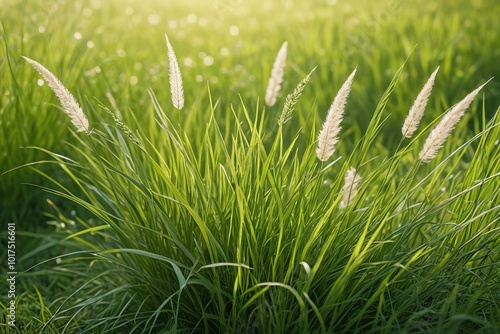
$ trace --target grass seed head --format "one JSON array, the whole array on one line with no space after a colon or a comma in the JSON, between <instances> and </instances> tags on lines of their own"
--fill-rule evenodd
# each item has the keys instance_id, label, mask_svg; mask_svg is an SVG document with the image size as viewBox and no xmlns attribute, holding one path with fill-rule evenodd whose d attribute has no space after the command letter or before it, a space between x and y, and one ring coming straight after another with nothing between
<instances>
[{"instance_id":1,"label":"grass seed head","mask_svg":"<svg viewBox=\"0 0 500 334\"><path fill-rule=\"evenodd\" d=\"M41 64L27 57L21 56L29 63L40 73L59 100L65 113L69 116L72 122L76 127L78 132L84 132L89 133L89 122L82 109L72 94L68 90L59 80L59 79Z\"/></svg>"},{"instance_id":2,"label":"grass seed head","mask_svg":"<svg viewBox=\"0 0 500 334\"><path fill-rule=\"evenodd\" d=\"M278 124L281 125L287 122L291 117L292 112L300 97L305 87L308 83L312 74L316 68L316 66L296 87L291 94L286 97L284 106L280 116L278 120Z\"/></svg>"},{"instance_id":3,"label":"grass seed head","mask_svg":"<svg viewBox=\"0 0 500 334\"><path fill-rule=\"evenodd\" d=\"M361 184L361 176L357 172L355 168L351 167L347 171L345 175L345 183L342 189L342 199L339 206L340 209L346 208L350 204L352 200L356 195Z\"/></svg>"},{"instance_id":4,"label":"grass seed head","mask_svg":"<svg viewBox=\"0 0 500 334\"><path fill-rule=\"evenodd\" d=\"M479 92L491 79L487 81L487 82L480 86L470 93L462 100L455 105L441 120L433 129L426 140L422 149L419 155L419 159L423 162L429 162L436 157L438 151L443 145L449 135Z\"/></svg>"},{"instance_id":5,"label":"grass seed head","mask_svg":"<svg viewBox=\"0 0 500 334\"><path fill-rule=\"evenodd\" d=\"M342 121L346 103L351 87L353 79L357 69L356 67L339 90L330 108L326 119L318 136L318 145L316 151L318 159L324 161L331 157L335 149L335 146L338 141L338 135L341 129L341 123Z\"/></svg>"},{"instance_id":6,"label":"grass seed head","mask_svg":"<svg viewBox=\"0 0 500 334\"><path fill-rule=\"evenodd\" d=\"M434 72L433 72L415 100L413 105L409 111L402 128L402 133L405 138L410 138L416 130L422 118L430 95L432 90L436 75L439 70L439 65Z\"/></svg>"},{"instance_id":7,"label":"grass seed head","mask_svg":"<svg viewBox=\"0 0 500 334\"><path fill-rule=\"evenodd\" d=\"M271 74L266 92L265 101L268 106L272 106L276 103L278 94L281 88L281 84L283 81L285 65L286 65L287 51L287 42L285 41L281 47L278 53L272 68Z\"/></svg>"},{"instance_id":8,"label":"grass seed head","mask_svg":"<svg viewBox=\"0 0 500 334\"><path fill-rule=\"evenodd\" d=\"M169 79L171 90L172 103L175 108L181 110L184 106L184 95L182 77L177 59L173 49L170 43L167 35L165 35L168 50L169 66Z\"/></svg>"}]
</instances>

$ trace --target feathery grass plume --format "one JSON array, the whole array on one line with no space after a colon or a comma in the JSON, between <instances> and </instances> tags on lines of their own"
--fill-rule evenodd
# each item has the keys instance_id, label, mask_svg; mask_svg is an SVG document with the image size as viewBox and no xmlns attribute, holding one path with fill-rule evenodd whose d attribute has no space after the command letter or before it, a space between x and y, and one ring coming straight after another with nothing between
<instances>
[{"instance_id":1,"label":"feathery grass plume","mask_svg":"<svg viewBox=\"0 0 500 334\"><path fill-rule=\"evenodd\" d=\"M281 83L283 82L284 70L286 64L287 52L287 42L285 41L281 47L278 53L272 68L271 74L266 92L265 101L268 106L272 106L276 103L278 94L281 88Z\"/></svg>"},{"instance_id":2,"label":"feathery grass plume","mask_svg":"<svg viewBox=\"0 0 500 334\"><path fill-rule=\"evenodd\" d=\"M178 62L173 49L170 43L167 35L165 35L168 50L169 66L169 80L171 88L171 92L172 102L174 107L180 110L184 107L184 94L183 89L182 76L179 67Z\"/></svg>"},{"instance_id":3,"label":"feathery grass plume","mask_svg":"<svg viewBox=\"0 0 500 334\"><path fill-rule=\"evenodd\" d=\"M284 106L280 116L278 119L278 124L281 125L287 122L291 117L292 112L305 87L308 83L312 74L316 68L316 66L296 87L293 92L288 95L285 100Z\"/></svg>"},{"instance_id":4,"label":"feathery grass plume","mask_svg":"<svg viewBox=\"0 0 500 334\"><path fill-rule=\"evenodd\" d=\"M103 106L107 113L112 117L116 124L119 129L136 145L142 148L144 148L143 147L139 139L128 126L115 115L112 111L107 108Z\"/></svg>"},{"instance_id":5,"label":"feathery grass plume","mask_svg":"<svg viewBox=\"0 0 500 334\"><path fill-rule=\"evenodd\" d=\"M344 83L338 92L328 112L327 117L319 134L318 139L318 145L316 151L318 159L325 162L333 154L335 145L338 141L338 135L341 129L341 122L343 118L343 114L345 109L346 101L350 91L353 79L357 69L357 66Z\"/></svg>"},{"instance_id":6,"label":"feathery grass plume","mask_svg":"<svg viewBox=\"0 0 500 334\"><path fill-rule=\"evenodd\" d=\"M405 138L410 138L416 130L422 118L430 95L432 90L436 75L440 67L438 66L434 72L433 72L415 100L404 122L402 129L402 133Z\"/></svg>"},{"instance_id":7,"label":"feathery grass plume","mask_svg":"<svg viewBox=\"0 0 500 334\"><path fill-rule=\"evenodd\" d=\"M449 135L481 89L492 79L490 79L470 93L462 100L455 105L442 119L433 129L426 140L422 149L419 155L419 159L423 162L429 162L436 157L438 151L443 145Z\"/></svg>"},{"instance_id":8,"label":"feathery grass plume","mask_svg":"<svg viewBox=\"0 0 500 334\"><path fill-rule=\"evenodd\" d=\"M357 193L359 188L361 184L361 176L357 173L355 168L351 167L347 171L345 175L345 183L342 189L342 199L339 205L340 209L346 208L351 202Z\"/></svg>"},{"instance_id":9,"label":"feathery grass plume","mask_svg":"<svg viewBox=\"0 0 500 334\"><path fill-rule=\"evenodd\" d=\"M84 132L89 133L89 122L83 111L74 97L59 80L59 79L41 64L27 57L21 56L29 63L40 73L60 101L64 112L70 117L78 132Z\"/></svg>"}]
</instances>

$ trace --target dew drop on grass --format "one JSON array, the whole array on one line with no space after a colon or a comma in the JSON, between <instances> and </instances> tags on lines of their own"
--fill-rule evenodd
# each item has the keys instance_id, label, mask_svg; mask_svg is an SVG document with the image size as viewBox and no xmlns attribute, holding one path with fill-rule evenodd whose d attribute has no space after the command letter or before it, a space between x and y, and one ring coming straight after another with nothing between
<instances>
[{"instance_id":1,"label":"dew drop on grass","mask_svg":"<svg viewBox=\"0 0 500 334\"><path fill-rule=\"evenodd\" d=\"M155 75L155 74L159 73L161 67L160 64L154 64L150 67L149 72L151 75Z\"/></svg>"},{"instance_id":2,"label":"dew drop on grass","mask_svg":"<svg viewBox=\"0 0 500 334\"><path fill-rule=\"evenodd\" d=\"M93 0L90 2L90 6L95 9L100 9L102 6L102 4L100 0Z\"/></svg>"},{"instance_id":3,"label":"dew drop on grass","mask_svg":"<svg viewBox=\"0 0 500 334\"><path fill-rule=\"evenodd\" d=\"M210 83L214 84L218 83L219 80L218 77L214 76L213 75L210 79Z\"/></svg>"},{"instance_id":4,"label":"dew drop on grass","mask_svg":"<svg viewBox=\"0 0 500 334\"><path fill-rule=\"evenodd\" d=\"M101 72L101 68L98 66L95 67L85 72L84 75L87 76L91 77L96 75L97 74Z\"/></svg>"},{"instance_id":5,"label":"dew drop on grass","mask_svg":"<svg viewBox=\"0 0 500 334\"><path fill-rule=\"evenodd\" d=\"M239 28L236 26L232 25L229 29L229 33L233 36L237 36L239 33Z\"/></svg>"},{"instance_id":6,"label":"dew drop on grass","mask_svg":"<svg viewBox=\"0 0 500 334\"><path fill-rule=\"evenodd\" d=\"M188 14L187 18L187 22L191 24L192 24L196 23L197 19L197 18L196 14L192 13L191 13L189 14Z\"/></svg>"},{"instance_id":7,"label":"dew drop on grass","mask_svg":"<svg viewBox=\"0 0 500 334\"><path fill-rule=\"evenodd\" d=\"M92 10L89 8L87 7L83 9L82 14L82 15L86 17L90 17L92 14Z\"/></svg>"},{"instance_id":8,"label":"dew drop on grass","mask_svg":"<svg viewBox=\"0 0 500 334\"><path fill-rule=\"evenodd\" d=\"M223 56L228 56L229 54L229 50L227 48L223 47L220 51L220 54Z\"/></svg>"},{"instance_id":9,"label":"dew drop on grass","mask_svg":"<svg viewBox=\"0 0 500 334\"><path fill-rule=\"evenodd\" d=\"M190 67L193 65L193 61L192 58L188 57L186 58L185 58L183 63L184 63L185 66Z\"/></svg>"},{"instance_id":10,"label":"dew drop on grass","mask_svg":"<svg viewBox=\"0 0 500 334\"><path fill-rule=\"evenodd\" d=\"M170 20L168 23L168 27L171 29L173 29L177 28L177 22L174 20Z\"/></svg>"},{"instance_id":11,"label":"dew drop on grass","mask_svg":"<svg viewBox=\"0 0 500 334\"><path fill-rule=\"evenodd\" d=\"M38 32L40 33L44 33L45 31L45 27L41 26L38 27Z\"/></svg>"},{"instance_id":12,"label":"dew drop on grass","mask_svg":"<svg viewBox=\"0 0 500 334\"><path fill-rule=\"evenodd\" d=\"M209 66L213 65L214 61L214 58L211 56L207 56L203 58L203 63L205 66Z\"/></svg>"},{"instance_id":13,"label":"dew drop on grass","mask_svg":"<svg viewBox=\"0 0 500 334\"><path fill-rule=\"evenodd\" d=\"M123 58L124 56L125 58L126 54L125 50L121 49L118 49L116 52L118 56Z\"/></svg>"},{"instance_id":14,"label":"dew drop on grass","mask_svg":"<svg viewBox=\"0 0 500 334\"><path fill-rule=\"evenodd\" d=\"M208 24L208 20L205 18L200 18L198 21L199 26L202 26L203 27L207 25Z\"/></svg>"},{"instance_id":15,"label":"dew drop on grass","mask_svg":"<svg viewBox=\"0 0 500 334\"><path fill-rule=\"evenodd\" d=\"M88 41L86 44L88 48L93 48L94 46L94 42L92 41Z\"/></svg>"},{"instance_id":16,"label":"dew drop on grass","mask_svg":"<svg viewBox=\"0 0 500 334\"><path fill-rule=\"evenodd\" d=\"M42 79L38 79L37 82L38 86L43 86L44 84L44 80Z\"/></svg>"},{"instance_id":17,"label":"dew drop on grass","mask_svg":"<svg viewBox=\"0 0 500 334\"><path fill-rule=\"evenodd\" d=\"M159 24L161 20L160 16L157 14L152 14L148 16L147 20L149 24L154 26Z\"/></svg>"},{"instance_id":18,"label":"dew drop on grass","mask_svg":"<svg viewBox=\"0 0 500 334\"><path fill-rule=\"evenodd\" d=\"M75 32L73 36L76 40L80 40L82 38L82 34L79 32Z\"/></svg>"},{"instance_id":19,"label":"dew drop on grass","mask_svg":"<svg viewBox=\"0 0 500 334\"><path fill-rule=\"evenodd\" d=\"M129 80L130 84L132 85L136 85L138 82L138 77L136 76L131 76Z\"/></svg>"},{"instance_id":20,"label":"dew drop on grass","mask_svg":"<svg viewBox=\"0 0 500 334\"><path fill-rule=\"evenodd\" d=\"M195 80L198 82L202 82L203 80L203 76L201 74L197 74L199 75L196 75Z\"/></svg>"}]
</instances>

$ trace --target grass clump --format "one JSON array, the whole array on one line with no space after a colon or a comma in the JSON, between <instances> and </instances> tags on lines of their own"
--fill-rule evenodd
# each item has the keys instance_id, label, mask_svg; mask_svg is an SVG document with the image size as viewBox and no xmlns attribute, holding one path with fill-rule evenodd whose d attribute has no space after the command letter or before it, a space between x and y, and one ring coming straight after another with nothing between
<instances>
[{"instance_id":1,"label":"grass clump","mask_svg":"<svg viewBox=\"0 0 500 334\"><path fill-rule=\"evenodd\" d=\"M384 157L371 154L378 135L383 130L386 105L404 70L401 66L380 101L365 133L346 158L339 156L329 164L323 162L332 156L355 69L335 98L317 142L313 135L289 134L285 124L269 116L270 109L257 103L251 111L242 98L239 103L223 110L208 88L205 109L185 106L194 112L197 126L173 111L164 111L156 94L150 90L156 131L139 123L127 126L115 116L116 126L101 121L85 138L75 133L72 158L43 150L72 180L71 188L46 175L54 184L44 190L82 205L94 218L90 220L76 219L66 237L82 247L82 251L65 254L62 266L79 265L87 281L55 310L44 326L84 332L100 331L119 332L287 332L300 333L425 331L432 332L455 332L459 329L492 331L499 325L498 234L499 153L495 148L499 132L499 112L474 137L450 151L451 145L435 153L436 167L429 167L413 154L428 130L417 133L409 144ZM467 109L478 89L462 104ZM96 109L90 108L96 119L101 117ZM220 127L221 120L227 125L225 134ZM274 126L273 138L265 130ZM461 162L465 154L470 162Z\"/></svg>"},{"instance_id":2,"label":"grass clump","mask_svg":"<svg viewBox=\"0 0 500 334\"><path fill-rule=\"evenodd\" d=\"M8 0L0 8L0 146L2 222L15 222L18 228L18 331L25 333L307 332L409 333L497 332L499 327L498 264L498 86L494 80L482 89L427 164L420 161L419 153L446 109L500 71L497 56L495 1L442 1L430 6L422 0L400 2L367 0L307 2L274 1L262 3L237 1L216 3L188 0L180 2L64 1L51 2ZM331 156L324 163L317 158L318 134L336 91L356 65L357 71ZM43 80L20 55L32 57L55 73L90 120L86 134L76 131L64 114L54 111L60 103ZM286 74L282 62L273 72L273 59L282 42L287 41ZM274 71L273 106L267 106L265 96ZM426 78L439 64L439 74L420 89ZM0 307L8 306L7 294L1 292ZM170 47L160 40L167 29ZM410 108L408 127L402 125Z\"/></svg>"}]
</instances>

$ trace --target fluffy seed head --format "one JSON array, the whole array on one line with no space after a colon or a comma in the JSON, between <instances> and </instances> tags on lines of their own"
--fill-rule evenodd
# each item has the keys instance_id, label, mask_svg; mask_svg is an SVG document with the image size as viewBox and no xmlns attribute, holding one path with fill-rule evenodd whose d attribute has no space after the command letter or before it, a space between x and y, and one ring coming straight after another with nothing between
<instances>
[{"instance_id":1,"label":"fluffy seed head","mask_svg":"<svg viewBox=\"0 0 500 334\"><path fill-rule=\"evenodd\" d=\"M276 103L278 94L281 88L281 84L283 81L285 65L286 65L287 51L287 42L284 42L279 51L276 58L272 69L271 74L266 92L265 101L268 106L272 106Z\"/></svg>"},{"instance_id":2,"label":"fluffy seed head","mask_svg":"<svg viewBox=\"0 0 500 334\"><path fill-rule=\"evenodd\" d=\"M419 159L423 162L429 162L436 157L438 151L443 145L449 135L481 89L491 80L491 79L470 93L462 100L455 105L441 120L433 129L426 140L422 149L419 155Z\"/></svg>"},{"instance_id":3,"label":"fluffy seed head","mask_svg":"<svg viewBox=\"0 0 500 334\"><path fill-rule=\"evenodd\" d=\"M345 177L345 183L342 189L342 199L338 208L342 209L348 206L356 195L361 184L361 176L357 172L355 168L351 167L346 171Z\"/></svg>"},{"instance_id":4,"label":"fluffy seed head","mask_svg":"<svg viewBox=\"0 0 500 334\"><path fill-rule=\"evenodd\" d=\"M410 138L416 130L422 118L430 95L432 90L436 75L439 69L439 65L434 72L433 72L415 100L413 105L410 110L406 118L402 128L402 133L405 138Z\"/></svg>"},{"instance_id":5,"label":"fluffy seed head","mask_svg":"<svg viewBox=\"0 0 500 334\"><path fill-rule=\"evenodd\" d=\"M176 56L167 36L165 34L168 51L169 65L169 79L171 91L171 95L173 106L178 109L182 109L184 105L184 97L182 77Z\"/></svg>"},{"instance_id":6,"label":"fluffy seed head","mask_svg":"<svg viewBox=\"0 0 500 334\"><path fill-rule=\"evenodd\" d=\"M41 64L29 58L22 56L28 62L40 73L59 100L62 106L63 111L68 115L75 126L78 132L89 132L89 122L83 111L74 97L59 80L59 79Z\"/></svg>"},{"instance_id":7,"label":"fluffy seed head","mask_svg":"<svg viewBox=\"0 0 500 334\"><path fill-rule=\"evenodd\" d=\"M296 87L291 94L286 97L284 106L280 116L278 120L278 124L281 125L287 122L291 117L292 112L305 87L308 83L312 74L316 68L316 66Z\"/></svg>"},{"instance_id":8,"label":"fluffy seed head","mask_svg":"<svg viewBox=\"0 0 500 334\"><path fill-rule=\"evenodd\" d=\"M318 145L316 151L318 159L324 161L331 157L335 149L335 145L338 141L338 135L341 129L341 121L342 121L346 103L351 87L353 79L357 69L356 67L339 90L330 108L326 119L318 136Z\"/></svg>"}]
</instances>

